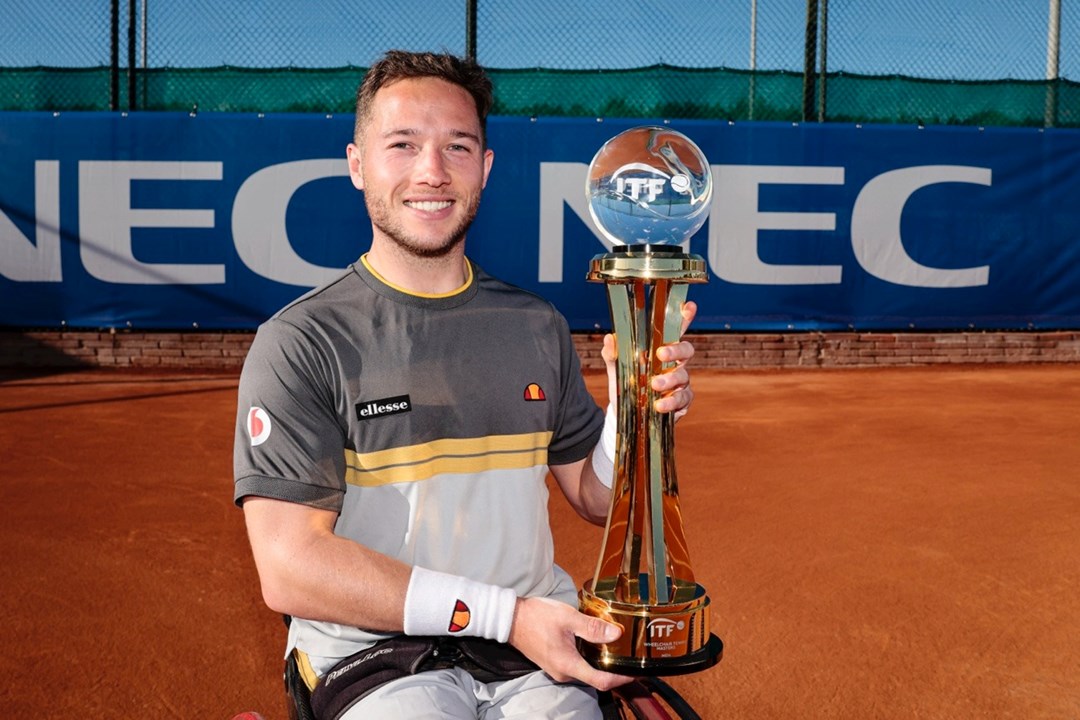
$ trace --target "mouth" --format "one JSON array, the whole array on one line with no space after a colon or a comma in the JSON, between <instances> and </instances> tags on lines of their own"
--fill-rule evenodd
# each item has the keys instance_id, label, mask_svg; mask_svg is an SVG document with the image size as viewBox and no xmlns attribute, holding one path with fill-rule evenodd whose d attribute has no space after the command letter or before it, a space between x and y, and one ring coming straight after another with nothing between
<instances>
[{"instance_id":1,"label":"mouth","mask_svg":"<svg viewBox=\"0 0 1080 720\"><path fill-rule=\"evenodd\" d=\"M408 207L424 212L437 212L445 209L451 206L453 202L448 200L440 201L409 201L407 200L403 203Z\"/></svg>"}]
</instances>

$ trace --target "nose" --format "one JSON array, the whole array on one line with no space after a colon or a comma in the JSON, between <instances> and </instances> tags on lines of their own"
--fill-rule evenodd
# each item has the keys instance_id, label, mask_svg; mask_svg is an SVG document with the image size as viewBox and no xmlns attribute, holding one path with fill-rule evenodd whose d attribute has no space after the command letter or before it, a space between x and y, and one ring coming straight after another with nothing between
<instances>
[{"instance_id":1,"label":"nose","mask_svg":"<svg viewBox=\"0 0 1080 720\"><path fill-rule=\"evenodd\" d=\"M450 183L450 177L446 166L446 162L439 149L435 147L425 147L420 153L417 159L415 178L418 182L436 187Z\"/></svg>"}]
</instances>

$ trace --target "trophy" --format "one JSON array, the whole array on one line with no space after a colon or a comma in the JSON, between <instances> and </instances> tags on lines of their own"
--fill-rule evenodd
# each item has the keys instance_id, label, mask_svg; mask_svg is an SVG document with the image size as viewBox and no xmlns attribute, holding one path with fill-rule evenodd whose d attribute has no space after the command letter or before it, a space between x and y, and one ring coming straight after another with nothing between
<instances>
[{"instance_id":1,"label":"trophy","mask_svg":"<svg viewBox=\"0 0 1080 720\"><path fill-rule=\"evenodd\" d=\"M592 666L625 675L656 676L696 672L715 665L722 657L723 642L710 632L708 595L703 587L695 582L682 525L674 458L674 416L655 412L651 379L672 366L656 359L657 348L681 339L681 311L689 284L708 282L705 260L682 250L709 214L712 191L711 169L701 150L685 135L665 127L637 127L616 135L600 149L590 164L586 188L591 216L614 250L593 257L587 279L606 285L617 350L617 430L613 489L600 555L593 578L579 592L581 612L622 626L624 634L614 643L594 644L579 640L579 651Z\"/></svg>"}]
</instances>

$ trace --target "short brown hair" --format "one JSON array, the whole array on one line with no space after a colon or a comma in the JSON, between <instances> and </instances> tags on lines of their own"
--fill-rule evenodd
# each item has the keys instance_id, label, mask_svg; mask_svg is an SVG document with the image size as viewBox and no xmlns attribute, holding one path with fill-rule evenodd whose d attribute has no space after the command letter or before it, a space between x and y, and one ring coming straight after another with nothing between
<instances>
[{"instance_id":1,"label":"short brown hair","mask_svg":"<svg viewBox=\"0 0 1080 720\"><path fill-rule=\"evenodd\" d=\"M369 68L358 89L356 99L356 119L354 129L354 139L359 141L363 129L370 117L372 102L379 89L402 79L434 77L459 86L466 90L474 99L481 130L481 138L486 148L486 120L493 104L492 84L482 67L473 60L461 58L447 53L413 52L391 50Z\"/></svg>"}]
</instances>

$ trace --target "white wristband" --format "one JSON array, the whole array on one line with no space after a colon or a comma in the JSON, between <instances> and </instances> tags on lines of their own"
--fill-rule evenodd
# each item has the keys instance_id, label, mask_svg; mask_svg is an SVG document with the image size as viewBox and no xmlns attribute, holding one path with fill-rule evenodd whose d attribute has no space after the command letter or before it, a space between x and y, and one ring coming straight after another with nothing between
<instances>
[{"instance_id":1,"label":"white wristband","mask_svg":"<svg viewBox=\"0 0 1080 720\"><path fill-rule=\"evenodd\" d=\"M504 643L508 641L513 620L517 597L513 590L470 580L463 577L414 566L406 594L404 609L404 633L415 636L466 636L481 637Z\"/></svg>"},{"instance_id":2,"label":"white wristband","mask_svg":"<svg viewBox=\"0 0 1080 720\"><path fill-rule=\"evenodd\" d=\"M605 416L605 420L600 441L594 449L592 455L592 464L594 472L601 483L609 489L613 486L615 469L614 464L616 441L616 418L613 406L609 403Z\"/></svg>"}]
</instances>

